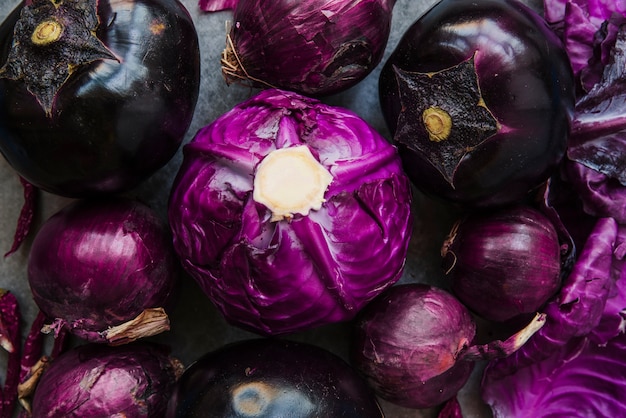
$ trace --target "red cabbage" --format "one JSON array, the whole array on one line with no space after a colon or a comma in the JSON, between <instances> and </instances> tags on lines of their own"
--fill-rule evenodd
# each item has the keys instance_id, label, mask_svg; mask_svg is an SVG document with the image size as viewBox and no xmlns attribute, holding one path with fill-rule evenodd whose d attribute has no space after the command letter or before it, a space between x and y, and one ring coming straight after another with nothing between
<instances>
[{"instance_id":1,"label":"red cabbage","mask_svg":"<svg viewBox=\"0 0 626 418\"><path fill-rule=\"evenodd\" d=\"M527 416L535 418L548 417L618 417L626 415L626 407L623 396L626 386L626 363L623 359L626 348L626 334L622 334L603 345L584 338L573 339L545 360L520 369L516 373L501 379L490 379L489 374L483 382L483 397L491 407L495 418L503 418Z\"/></svg>"},{"instance_id":2,"label":"red cabbage","mask_svg":"<svg viewBox=\"0 0 626 418\"><path fill-rule=\"evenodd\" d=\"M402 171L397 150L353 112L285 91L269 89L240 104L197 133L194 139L184 147L184 159L172 189L169 205L169 218L176 250L186 270L231 323L262 334L282 334L352 318L365 304L401 277L412 228L410 184ZM290 171L280 168L280 161L298 161L297 168ZM292 209L282 207L285 199L299 198ZM284 159L265 164L271 156L277 157L287 149Z\"/></svg>"},{"instance_id":3,"label":"red cabbage","mask_svg":"<svg viewBox=\"0 0 626 418\"><path fill-rule=\"evenodd\" d=\"M612 53L612 60L605 68L602 80L588 93L577 100L570 143L567 153L568 159L564 162L566 178L581 196L586 212L592 215L602 217L611 216L621 223L626 222L626 169L626 119L624 115L624 100L626 100L626 56L626 31L621 30Z\"/></svg>"},{"instance_id":4,"label":"red cabbage","mask_svg":"<svg viewBox=\"0 0 626 418\"><path fill-rule=\"evenodd\" d=\"M610 59L610 52L615 42L617 30L626 20L626 7L623 2L617 1L581 0L544 0L544 14L546 19L561 36L575 75L579 82L579 90L583 93L589 90L599 81L604 67Z\"/></svg>"},{"instance_id":5,"label":"red cabbage","mask_svg":"<svg viewBox=\"0 0 626 418\"><path fill-rule=\"evenodd\" d=\"M600 221L596 233L609 240L615 239L613 258L609 257L608 248L600 248L598 235L591 235L589 250L579 262L580 269L595 273L588 274L585 281L596 282L578 295L579 299L570 301L573 310L579 312L576 321L559 321L558 328L549 320L536 335L543 344L542 355L529 362L513 358L501 359L487 366L482 383L483 397L490 405L496 417L505 417L522 415L535 417L554 416L595 416L612 417L623 416L626 412L622 397L625 387L626 364L623 360L623 355L626 350L626 273L624 269L626 241L626 227L620 226L614 230L615 223ZM515 367L506 374L497 362L511 363ZM563 334L560 339L549 341L544 338L549 334L556 335L560 329ZM585 309L584 302L594 294L601 296ZM536 344L521 348L522 351L539 350ZM588 264L594 249L599 255L595 262ZM608 293L606 303L602 304L601 295ZM571 332L578 323L582 329L575 333ZM604 283L602 290L598 291L598 283ZM608 275L611 279L607 285L604 279ZM579 286L585 286L584 281L578 281ZM585 321L587 315L592 319ZM570 308L563 305L565 311Z\"/></svg>"}]
</instances>

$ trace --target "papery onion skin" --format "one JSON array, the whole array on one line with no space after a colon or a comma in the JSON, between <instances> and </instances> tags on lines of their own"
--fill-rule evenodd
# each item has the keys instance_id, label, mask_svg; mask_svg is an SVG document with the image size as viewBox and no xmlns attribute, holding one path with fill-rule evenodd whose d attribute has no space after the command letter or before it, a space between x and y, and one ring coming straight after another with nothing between
<instances>
[{"instance_id":1,"label":"papery onion skin","mask_svg":"<svg viewBox=\"0 0 626 418\"><path fill-rule=\"evenodd\" d=\"M401 277L412 229L410 185L402 171L396 149L356 114L291 92L268 89L234 108L200 131L192 141L184 147L184 159L173 185L169 205L169 218L176 250L186 270L231 323L261 334L284 334L353 318L360 308ZM257 164L273 150L301 145L307 146L315 157L334 177L324 196L325 200L319 210L313 210L306 216L295 214L291 220L272 222L270 210L253 200L253 182Z\"/></svg>"},{"instance_id":2,"label":"papery onion skin","mask_svg":"<svg viewBox=\"0 0 626 418\"><path fill-rule=\"evenodd\" d=\"M55 417L110 417L114 416L158 418L163 416L175 383L182 372L182 365L170 356L170 350L164 346L142 342L137 342L116 347L93 343L79 346L65 352L51 362L38 384L32 402L32 418Z\"/></svg>"},{"instance_id":3,"label":"papery onion skin","mask_svg":"<svg viewBox=\"0 0 626 418\"><path fill-rule=\"evenodd\" d=\"M471 213L457 222L443 250L444 260L453 293L470 309L485 319L503 322L521 315L536 313L557 292L561 284L561 264L560 243L555 229L549 219L536 209L525 205L520 205L496 210Z\"/></svg>"},{"instance_id":4,"label":"papery onion skin","mask_svg":"<svg viewBox=\"0 0 626 418\"><path fill-rule=\"evenodd\" d=\"M229 34L232 50L230 55L225 50L226 61L236 66L222 65L227 82L241 82L258 87L273 87L315 96L334 94L348 89L366 77L382 59L390 31L392 10L396 0L317 0L302 2L287 0L239 0L234 11L232 27Z\"/></svg>"},{"instance_id":5,"label":"papery onion skin","mask_svg":"<svg viewBox=\"0 0 626 418\"><path fill-rule=\"evenodd\" d=\"M408 29L382 68L379 81L379 96L385 120L394 137L400 132L407 134L400 144L396 140L407 174L416 187L427 194L461 206L475 208L510 204L525 198L530 190L538 186L552 174L565 153L574 103L573 75L568 59L558 38L536 12L516 0L482 0L478 1L444 0L435 5ZM412 106L402 106L395 68L402 71L428 74L449 69L473 57L482 101L500 126L496 132L468 151L465 147L458 148L459 158L450 183L433 164L433 158L417 148L415 144L426 143L428 139L418 135L417 126L398 126L399 116ZM405 140L413 134L412 144Z\"/></svg>"},{"instance_id":6,"label":"papery onion skin","mask_svg":"<svg viewBox=\"0 0 626 418\"><path fill-rule=\"evenodd\" d=\"M100 21L96 34L119 61L112 59L98 60L76 69L57 93L49 118L36 98L27 89L22 81L0 78L0 151L12 168L33 185L48 192L69 197L82 197L128 191L141 183L170 161L179 148L191 122L199 93L200 77L200 55L197 35L191 16L178 0L87 0L97 4L97 14ZM15 9L0 26L0 65L4 65L12 42L15 23L25 2ZM78 3L64 1L64 6ZM39 1L44 4L55 2Z\"/></svg>"},{"instance_id":7,"label":"papery onion skin","mask_svg":"<svg viewBox=\"0 0 626 418\"><path fill-rule=\"evenodd\" d=\"M168 407L166 418L201 417L211 418L232 417L262 418L283 417L311 418L318 417L380 418L384 416L373 392L355 371L340 357L318 346L300 342L272 338L245 340L229 344L206 354L190 365L178 381Z\"/></svg>"},{"instance_id":8,"label":"papery onion skin","mask_svg":"<svg viewBox=\"0 0 626 418\"><path fill-rule=\"evenodd\" d=\"M455 395L467 381L474 367L474 361L457 360L463 350L471 344L476 332L476 326L468 309L450 293L442 289L424 284L413 283L395 285L362 310L356 321L352 355L352 363L363 375L379 396L393 403L410 408L430 408L442 403Z\"/></svg>"},{"instance_id":9,"label":"papery onion skin","mask_svg":"<svg viewBox=\"0 0 626 418\"><path fill-rule=\"evenodd\" d=\"M161 307L170 309L178 277L178 264L172 247L170 234L166 224L152 209L140 202L124 198L76 200L52 216L42 225L33 241L28 261L28 279L35 303L50 318L55 320L58 326L67 326L73 334L89 341L98 342L106 341L105 331L109 328L133 319L146 309Z\"/></svg>"}]
</instances>

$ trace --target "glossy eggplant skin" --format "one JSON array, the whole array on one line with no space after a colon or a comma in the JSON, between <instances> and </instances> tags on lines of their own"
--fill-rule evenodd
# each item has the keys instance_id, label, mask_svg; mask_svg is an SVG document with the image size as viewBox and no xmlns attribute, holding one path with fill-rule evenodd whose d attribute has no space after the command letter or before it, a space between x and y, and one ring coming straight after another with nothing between
<instances>
[{"instance_id":1,"label":"glossy eggplant skin","mask_svg":"<svg viewBox=\"0 0 626 418\"><path fill-rule=\"evenodd\" d=\"M436 72L458 65L474 56L476 73L485 105L503 128L463 157L457 167L452 187L423 155L402 143L397 143L407 175L417 187L428 194L465 206L482 207L508 204L525 197L527 191L548 178L564 155L567 144L574 103L573 77L569 60L559 40L539 15L523 4L514 0L443 0L436 4L410 26L382 68L379 80L379 94L381 106L388 127L395 136L401 106L394 67L405 71L425 73Z\"/></svg>"},{"instance_id":2,"label":"glossy eggplant skin","mask_svg":"<svg viewBox=\"0 0 626 418\"><path fill-rule=\"evenodd\" d=\"M274 418L278 417L301 418L380 418L384 416L372 391L355 371L338 356L320 347L305 343L273 338L256 338L228 344L205 355L189 366L177 383L169 403L166 418L198 417L209 418Z\"/></svg>"},{"instance_id":3,"label":"glossy eggplant skin","mask_svg":"<svg viewBox=\"0 0 626 418\"><path fill-rule=\"evenodd\" d=\"M190 15L178 0L98 0L97 11L100 22L96 35L120 61L105 59L93 62L77 70L59 90L51 117L47 117L42 107L21 81L0 78L0 151L17 173L36 186L51 193L71 197L83 197L99 194L123 192L136 186L171 160L182 142L191 122L199 93L200 77L200 63L198 37ZM6 61L13 38L13 29L24 4L20 4L5 20L0 27L0 65Z\"/></svg>"}]
</instances>

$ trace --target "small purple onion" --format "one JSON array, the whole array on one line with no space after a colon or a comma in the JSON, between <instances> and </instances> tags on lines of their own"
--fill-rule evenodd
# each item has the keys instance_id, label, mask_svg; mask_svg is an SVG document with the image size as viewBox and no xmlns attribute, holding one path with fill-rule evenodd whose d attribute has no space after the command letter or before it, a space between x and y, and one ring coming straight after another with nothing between
<instances>
[{"instance_id":1,"label":"small purple onion","mask_svg":"<svg viewBox=\"0 0 626 418\"><path fill-rule=\"evenodd\" d=\"M470 313L453 295L439 288L420 284L407 284L394 286L363 309L357 322L353 356L355 367L365 375L368 382L382 398L396 404L411 408L430 408L452 398L467 381L475 364L470 361L456 361L461 352L471 344L476 332L476 326Z\"/></svg>"},{"instance_id":2,"label":"small purple onion","mask_svg":"<svg viewBox=\"0 0 626 418\"><path fill-rule=\"evenodd\" d=\"M158 418L164 415L167 404L175 383L182 372L182 366L177 360L170 357L169 350L164 346L142 342L137 342L114 347L101 344L85 344L67 351L51 362L38 384L32 402L32 418L55 417L149 417Z\"/></svg>"},{"instance_id":3,"label":"small purple onion","mask_svg":"<svg viewBox=\"0 0 626 418\"><path fill-rule=\"evenodd\" d=\"M559 288L561 283L561 265L560 244L557 232L549 219L536 209L526 206L515 206L494 211L473 213L458 221L453 227L442 249L444 265L451 280L451 287L456 296L470 309L485 319L499 322L508 320L523 314L530 314L538 311Z\"/></svg>"},{"instance_id":4,"label":"small purple onion","mask_svg":"<svg viewBox=\"0 0 626 418\"><path fill-rule=\"evenodd\" d=\"M368 75L381 60L389 37L394 0L315 0L306 2L287 0L254 0L222 1L200 0L200 7L207 11L234 8L233 22L222 58L222 69L227 83L238 82L262 88L271 87L294 91L303 94L316 96L337 93L354 85Z\"/></svg>"},{"instance_id":5,"label":"small purple onion","mask_svg":"<svg viewBox=\"0 0 626 418\"><path fill-rule=\"evenodd\" d=\"M133 200L120 198L105 200L80 200L72 203L48 219L34 237L28 262L28 278L34 300L43 313L55 321L48 328L56 331L67 326L73 334L92 342L124 343L169 329L169 320L165 311L176 286L178 267L167 225L148 206Z\"/></svg>"},{"instance_id":6,"label":"small purple onion","mask_svg":"<svg viewBox=\"0 0 626 418\"><path fill-rule=\"evenodd\" d=\"M452 294L440 288L420 283L410 283L393 286L363 309L356 322L352 356L354 367L362 373L379 396L395 404L410 408L431 408L452 399L465 384L470 376L476 361L507 356L519 349L545 322L545 315L538 315L520 330L503 341L495 340L482 344L475 344L476 324L468 309Z\"/></svg>"}]
</instances>

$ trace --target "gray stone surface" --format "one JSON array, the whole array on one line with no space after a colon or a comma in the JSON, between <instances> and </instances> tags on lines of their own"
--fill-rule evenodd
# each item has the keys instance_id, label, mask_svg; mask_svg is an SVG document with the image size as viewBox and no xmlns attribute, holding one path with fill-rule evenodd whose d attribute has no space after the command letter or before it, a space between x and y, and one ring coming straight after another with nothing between
<instances>
[{"instance_id":1,"label":"gray stone surface","mask_svg":"<svg viewBox=\"0 0 626 418\"><path fill-rule=\"evenodd\" d=\"M225 23L232 15L228 12L206 14L199 11L196 0L182 0L195 21L202 48L202 84L196 113L185 141L189 141L199 128L209 123L236 104L252 95L250 90L239 86L227 86L221 76L219 61L225 38ZM255 336L227 325L193 282L185 276L180 303L172 316L172 330L156 339L172 345L174 354L187 364L206 352L216 348L224 343ZM443 279L439 263L439 247L454 217L442 206L416 193L415 206L415 228L403 282L413 281L439 283ZM17 218L23 201L21 186L17 176L4 160L0 158L0 254L10 249ZM18 296L24 317L24 335L37 310L31 299L26 276L26 265L30 241L27 241L17 253L5 258L0 258L0 287L11 290ZM345 93L325 99L329 103L352 109L382 133L388 135L377 101L377 80L381 65L367 79ZM170 163L130 194L145 200L165 218L166 200L171 183L181 161L180 151ZM392 31L387 48L385 58L389 55L408 26L433 4L434 0L397 0L392 21ZM348 342L348 325L336 324L289 337L311 342L329 349L347 358ZM466 418L490 417L489 409L480 402L477 391L480 366L471 382L462 390L460 397ZM70 201L44 192L35 227ZM437 416L433 409L420 411L404 409L382 402L388 418ZM19 3L14 0L0 0L0 21ZM6 354L0 351L0 382L5 372ZM539 10L541 2L535 1L531 5Z\"/></svg>"}]
</instances>

